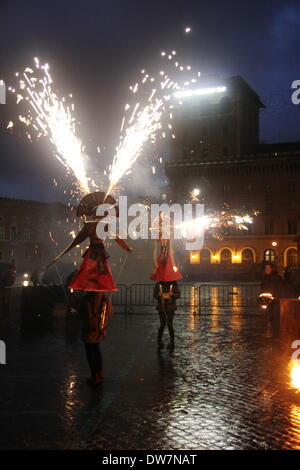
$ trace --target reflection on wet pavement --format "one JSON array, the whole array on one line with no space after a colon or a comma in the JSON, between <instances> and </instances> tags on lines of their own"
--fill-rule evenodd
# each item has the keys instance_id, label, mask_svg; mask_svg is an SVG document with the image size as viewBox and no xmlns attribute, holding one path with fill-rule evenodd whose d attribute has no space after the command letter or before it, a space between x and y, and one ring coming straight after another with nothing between
<instances>
[{"instance_id":1,"label":"reflection on wet pavement","mask_svg":"<svg viewBox=\"0 0 300 470\"><path fill-rule=\"evenodd\" d=\"M176 336L176 348L172 356L165 350L158 354L156 348L157 315L115 315L110 321L107 339L102 346L106 377L101 388L93 392L85 383L88 371L76 315L64 320L52 320L27 323L16 316L1 319L0 336L7 343L7 365L0 367L0 448L53 449L191 449L300 449L300 396L290 386L289 363L291 351L283 350L268 338L268 323L263 315L248 314L235 307L237 312L212 315L177 314L175 318Z\"/></svg>"}]
</instances>

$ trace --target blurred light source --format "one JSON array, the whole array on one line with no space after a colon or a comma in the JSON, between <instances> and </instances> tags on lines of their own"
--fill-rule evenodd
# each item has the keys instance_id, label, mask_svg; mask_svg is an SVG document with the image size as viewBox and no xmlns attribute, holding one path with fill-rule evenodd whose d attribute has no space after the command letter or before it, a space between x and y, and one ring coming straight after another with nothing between
<instances>
[{"instance_id":1,"label":"blurred light source","mask_svg":"<svg viewBox=\"0 0 300 470\"><path fill-rule=\"evenodd\" d=\"M198 96L210 94L222 93L226 91L228 89L224 86L219 86L219 87L199 88L201 89L191 90L182 90L175 93L173 95L177 98L185 98L193 96Z\"/></svg>"},{"instance_id":2,"label":"blurred light source","mask_svg":"<svg viewBox=\"0 0 300 470\"><path fill-rule=\"evenodd\" d=\"M272 247L273 245L274 247L277 246L277 242L275 241L273 241L272 243Z\"/></svg>"}]
</instances>

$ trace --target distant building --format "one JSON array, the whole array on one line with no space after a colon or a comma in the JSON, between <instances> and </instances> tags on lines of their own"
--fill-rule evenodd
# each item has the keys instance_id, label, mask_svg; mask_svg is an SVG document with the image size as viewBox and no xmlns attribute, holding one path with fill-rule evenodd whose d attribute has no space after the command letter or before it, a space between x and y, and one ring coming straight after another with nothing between
<instances>
[{"instance_id":1,"label":"distant building","mask_svg":"<svg viewBox=\"0 0 300 470\"><path fill-rule=\"evenodd\" d=\"M48 264L51 259L58 253L62 245L66 245L70 240L65 231L67 217L73 217L71 210L61 203L46 203L6 198L0 197L0 263L10 263L14 264L18 273L31 272L35 269L40 269Z\"/></svg>"},{"instance_id":2,"label":"distant building","mask_svg":"<svg viewBox=\"0 0 300 470\"><path fill-rule=\"evenodd\" d=\"M250 279L256 277L263 261L273 261L281 273L286 266L293 267L297 264L297 237L299 226L300 187L298 183L300 168L300 142L269 144L259 144L259 113L264 106L256 93L241 77L232 77L215 85L227 87L224 91L182 98L183 105L174 113L174 125L176 137L174 141L170 160L165 166L170 185L170 195L175 200L182 200L195 188L200 189L199 201L205 204L206 209L218 209L225 203L232 208L244 212L248 210L259 210L259 214L247 231L240 232L228 231L222 240L206 237L204 249L194 252L187 252L184 261L186 273L199 279L229 279L233 278Z\"/></svg>"}]
</instances>

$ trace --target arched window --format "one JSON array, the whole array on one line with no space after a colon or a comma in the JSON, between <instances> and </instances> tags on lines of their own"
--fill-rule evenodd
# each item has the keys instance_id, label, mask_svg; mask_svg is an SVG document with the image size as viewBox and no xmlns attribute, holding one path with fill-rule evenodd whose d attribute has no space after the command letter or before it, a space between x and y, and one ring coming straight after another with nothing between
<instances>
[{"instance_id":1,"label":"arched window","mask_svg":"<svg viewBox=\"0 0 300 470\"><path fill-rule=\"evenodd\" d=\"M254 262L254 254L252 250L250 249L244 249L242 252L242 263L245 264L253 264Z\"/></svg>"},{"instance_id":2,"label":"arched window","mask_svg":"<svg viewBox=\"0 0 300 470\"><path fill-rule=\"evenodd\" d=\"M226 264L231 264L232 262L232 258L231 251L228 249L223 249L221 252L220 259L221 263Z\"/></svg>"},{"instance_id":3,"label":"arched window","mask_svg":"<svg viewBox=\"0 0 300 470\"><path fill-rule=\"evenodd\" d=\"M289 248L287 252L286 259L287 267L296 267L297 265L297 250L294 248Z\"/></svg>"},{"instance_id":4,"label":"arched window","mask_svg":"<svg viewBox=\"0 0 300 470\"><path fill-rule=\"evenodd\" d=\"M199 264L200 262L200 258L199 254L200 255L199 251L191 251L190 254L190 264Z\"/></svg>"},{"instance_id":5,"label":"arched window","mask_svg":"<svg viewBox=\"0 0 300 470\"><path fill-rule=\"evenodd\" d=\"M202 249L201 252L200 259L202 264L210 264L211 262L211 255L209 250L207 249Z\"/></svg>"},{"instance_id":6,"label":"arched window","mask_svg":"<svg viewBox=\"0 0 300 470\"><path fill-rule=\"evenodd\" d=\"M264 253L264 261L269 262L274 262L276 257L275 251L272 249L267 249Z\"/></svg>"}]
</instances>

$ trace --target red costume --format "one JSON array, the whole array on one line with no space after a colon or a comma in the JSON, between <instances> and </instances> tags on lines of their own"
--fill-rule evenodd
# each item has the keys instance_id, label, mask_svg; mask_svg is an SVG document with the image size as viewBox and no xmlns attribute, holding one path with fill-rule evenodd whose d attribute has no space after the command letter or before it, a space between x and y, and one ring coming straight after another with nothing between
<instances>
[{"instance_id":1,"label":"red costume","mask_svg":"<svg viewBox=\"0 0 300 470\"><path fill-rule=\"evenodd\" d=\"M178 268L175 264L173 257L172 248L170 239L160 239L156 242L160 247L160 251L157 259L156 248L155 251L155 261L156 267L151 276L150 279L156 281L162 281L167 282L176 281L182 279L182 276ZM155 247L157 247L156 243Z\"/></svg>"},{"instance_id":2,"label":"red costume","mask_svg":"<svg viewBox=\"0 0 300 470\"><path fill-rule=\"evenodd\" d=\"M101 219L90 222L86 221L84 226L72 242L53 262L58 260L72 248L89 238L90 242L89 247L83 255L83 261L78 271L68 287L74 290L79 290L99 292L112 292L117 291L117 287L111 273L107 259L110 257L105 249L103 241L97 237L96 230L97 224ZM77 208L77 216L88 215L95 217L97 207L103 203L114 205L116 202L111 196L107 196L104 201L105 193L99 192L95 192L84 197ZM119 246L130 252L131 250L123 240L116 237L115 239Z\"/></svg>"}]
</instances>

